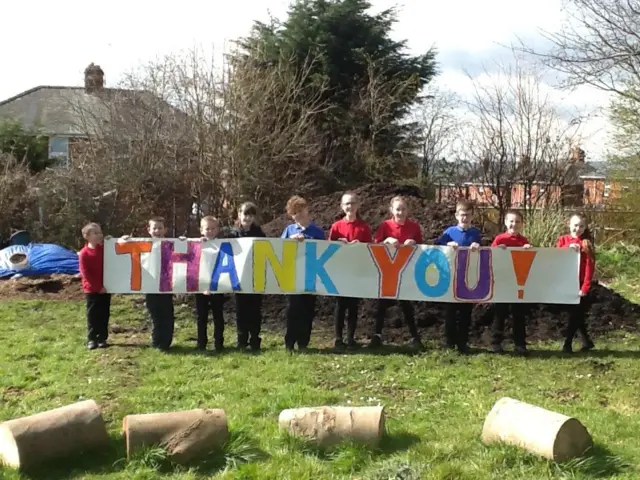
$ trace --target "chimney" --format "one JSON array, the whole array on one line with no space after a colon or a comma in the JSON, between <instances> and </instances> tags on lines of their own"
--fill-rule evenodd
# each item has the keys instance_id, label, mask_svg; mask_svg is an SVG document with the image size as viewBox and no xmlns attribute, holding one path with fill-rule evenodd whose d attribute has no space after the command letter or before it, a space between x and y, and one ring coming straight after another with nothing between
<instances>
[{"instance_id":1,"label":"chimney","mask_svg":"<svg viewBox=\"0 0 640 480\"><path fill-rule=\"evenodd\" d=\"M585 151L579 147L574 147L571 151L571 159L573 163L585 163L586 155Z\"/></svg>"},{"instance_id":2,"label":"chimney","mask_svg":"<svg viewBox=\"0 0 640 480\"><path fill-rule=\"evenodd\" d=\"M104 88L104 72L99 65L95 65L93 62L84 70L84 77L85 89L86 93L94 93L99 91Z\"/></svg>"}]
</instances>

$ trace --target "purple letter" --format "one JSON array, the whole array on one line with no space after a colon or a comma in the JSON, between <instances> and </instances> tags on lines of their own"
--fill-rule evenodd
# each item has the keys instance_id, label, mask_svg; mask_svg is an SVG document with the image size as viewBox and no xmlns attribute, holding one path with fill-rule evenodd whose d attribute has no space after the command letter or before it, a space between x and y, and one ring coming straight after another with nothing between
<instances>
[{"instance_id":1,"label":"purple letter","mask_svg":"<svg viewBox=\"0 0 640 480\"><path fill-rule=\"evenodd\" d=\"M187 253L174 253L174 241L162 241L161 246L160 292L171 292L173 289L173 267L174 263L187 263L187 292L197 292L199 289L199 274L201 247L200 242L187 242Z\"/></svg>"},{"instance_id":2,"label":"purple letter","mask_svg":"<svg viewBox=\"0 0 640 480\"><path fill-rule=\"evenodd\" d=\"M467 275L469 267L469 255L470 251L467 249L459 249L456 254L456 262L454 286L454 297L459 300L467 301L471 300L482 301L486 301L492 298L494 281L492 267L492 254L491 249L483 249L479 250L479 261L477 267L478 272L476 285L472 288L468 285Z\"/></svg>"}]
</instances>

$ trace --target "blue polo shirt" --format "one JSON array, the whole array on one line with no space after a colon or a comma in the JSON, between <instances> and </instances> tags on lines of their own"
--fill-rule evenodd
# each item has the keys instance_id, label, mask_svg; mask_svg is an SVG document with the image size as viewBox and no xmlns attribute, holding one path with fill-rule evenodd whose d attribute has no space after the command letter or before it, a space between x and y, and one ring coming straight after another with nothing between
<instances>
[{"instance_id":1,"label":"blue polo shirt","mask_svg":"<svg viewBox=\"0 0 640 480\"><path fill-rule=\"evenodd\" d=\"M307 239L325 240L325 234L322 228L321 228L312 222L305 228L295 223L288 225L280 237L284 239L290 238L294 235L301 234Z\"/></svg>"},{"instance_id":2,"label":"blue polo shirt","mask_svg":"<svg viewBox=\"0 0 640 480\"><path fill-rule=\"evenodd\" d=\"M459 246L468 247L473 243L481 244L481 234L480 230L474 227L471 227L465 230L456 225L457 226L452 226L446 229L440 238L436 241L436 245L446 246L450 242L456 242Z\"/></svg>"}]
</instances>

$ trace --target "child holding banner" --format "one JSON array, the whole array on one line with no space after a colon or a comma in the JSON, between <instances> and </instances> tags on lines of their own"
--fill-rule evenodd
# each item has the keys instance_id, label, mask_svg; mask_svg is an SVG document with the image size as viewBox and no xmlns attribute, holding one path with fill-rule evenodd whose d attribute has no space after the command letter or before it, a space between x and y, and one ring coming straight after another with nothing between
<instances>
[{"instance_id":1,"label":"child holding banner","mask_svg":"<svg viewBox=\"0 0 640 480\"><path fill-rule=\"evenodd\" d=\"M341 207L344 213L344 217L334 223L331 227L329 234L329 240L334 241L339 241L352 244L361 242L369 244L372 240L371 230L368 224L361 219L358 214L358 209L360 204L356 195L351 192L347 192L342 196L341 203ZM359 298L343 297L338 297L337 300L335 314L335 348L344 348L343 335L345 314L348 312L347 326L347 346L353 348L357 346L355 339L355 331L357 326L359 303Z\"/></svg>"},{"instance_id":2,"label":"child holding banner","mask_svg":"<svg viewBox=\"0 0 640 480\"><path fill-rule=\"evenodd\" d=\"M569 219L569 234L561 236L557 242L557 248L573 248L580 252L579 279L579 286L580 304L569 306L569 321L563 348L564 353L572 353L572 343L576 333L580 333L582 345L581 351L587 351L594 348L594 344L588 333L586 323L586 312L589 306L588 297L595 270L595 250L587 224L585 215L576 214Z\"/></svg>"},{"instance_id":3,"label":"child holding banner","mask_svg":"<svg viewBox=\"0 0 640 480\"><path fill-rule=\"evenodd\" d=\"M469 247L473 250L480 248L481 238L480 230L472 226L473 212L473 204L467 201L461 201L456 204L455 216L457 224L446 229L435 244L454 248L463 247ZM445 325L446 347L452 349L457 347L459 352L463 354L469 353L468 340L473 308L473 303L454 302L448 304L446 310Z\"/></svg>"},{"instance_id":4,"label":"child holding banner","mask_svg":"<svg viewBox=\"0 0 640 480\"><path fill-rule=\"evenodd\" d=\"M390 203L390 211L392 218L384 221L379 227L375 235L374 242L384 244L394 248L405 246L412 246L423 243L421 228L419 224L408 218L409 211L406 199L401 196L395 196ZM382 343L382 334L386 312L394 301L387 299L379 299L377 308L374 334L370 343L370 347L379 347ZM415 347L422 349L423 347L418 330L416 326L413 305L408 301L398 301L401 308Z\"/></svg>"},{"instance_id":5,"label":"child holding banner","mask_svg":"<svg viewBox=\"0 0 640 480\"><path fill-rule=\"evenodd\" d=\"M82 235L86 243L79 253L79 267L82 279L82 286L85 293L86 303L88 338L88 349L107 348L108 328L110 313L111 294L107 293L104 284L104 255L103 234L100 226L96 223L89 223L82 228Z\"/></svg>"},{"instance_id":6,"label":"child holding banner","mask_svg":"<svg viewBox=\"0 0 640 480\"><path fill-rule=\"evenodd\" d=\"M173 339L175 325L173 295L169 294L145 294L145 301L146 307L150 315L152 322L152 346L162 351L168 351L171 346ZM148 232L151 237L156 239L165 237L166 233L166 223L163 217L153 217L148 222ZM129 237L123 237L124 240Z\"/></svg>"},{"instance_id":7,"label":"child holding banner","mask_svg":"<svg viewBox=\"0 0 640 480\"><path fill-rule=\"evenodd\" d=\"M285 336L285 347L292 353L297 342L299 351L304 351L309 344L315 312L315 296L306 294L289 295L289 303L287 313L287 324ZM286 212L292 219L294 223L287 225L280 238L301 241L308 239L325 240L324 230L310 220L307 202L304 198L296 195L290 198L286 205Z\"/></svg>"},{"instance_id":8,"label":"child holding banner","mask_svg":"<svg viewBox=\"0 0 640 480\"><path fill-rule=\"evenodd\" d=\"M256 352L260 351L261 343L260 333L261 327L261 316L262 296L259 294L235 294L236 310L237 340L237 348L243 350L250 346L251 350ZM266 236L260 226L255 223L257 212L257 207L252 202L244 202L238 210L238 218L235 227L230 231L229 238L264 238Z\"/></svg>"},{"instance_id":9,"label":"child holding banner","mask_svg":"<svg viewBox=\"0 0 640 480\"><path fill-rule=\"evenodd\" d=\"M505 321L510 312L513 320L513 339L515 346L514 352L518 355L527 355L526 342L526 328L525 305L516 303L512 304L496 303L494 306L495 314L492 326L492 351L495 353L503 353L502 343L504 338ZM491 246L500 248L515 247L529 249L531 246L527 238L520 234L523 224L523 219L522 215L519 211L511 210L506 213L504 222L507 232L497 235Z\"/></svg>"},{"instance_id":10,"label":"child holding banner","mask_svg":"<svg viewBox=\"0 0 640 480\"><path fill-rule=\"evenodd\" d=\"M197 317L197 350L206 350L208 339L207 329L209 314L210 310L212 312L214 329L214 348L217 352L224 350L224 313L223 315L224 297L222 294L212 294L208 291L201 294L196 294L195 297ZM212 216L206 216L201 219L200 225L201 239L203 241L213 240L219 237L220 231L220 227L218 219Z\"/></svg>"}]
</instances>

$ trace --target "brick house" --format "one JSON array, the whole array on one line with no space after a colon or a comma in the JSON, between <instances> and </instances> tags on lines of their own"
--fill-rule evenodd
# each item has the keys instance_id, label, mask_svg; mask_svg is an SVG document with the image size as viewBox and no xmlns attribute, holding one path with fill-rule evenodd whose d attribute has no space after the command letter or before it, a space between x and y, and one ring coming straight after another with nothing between
<instances>
[{"instance_id":1,"label":"brick house","mask_svg":"<svg viewBox=\"0 0 640 480\"><path fill-rule=\"evenodd\" d=\"M84 87L58 86L37 86L0 102L0 120L17 120L25 129L37 131L48 139L49 151L49 158L58 160L63 164L72 161L74 155L80 152L85 141L100 129L105 127L133 131L127 123L127 119L122 117L121 112L126 111L131 120L153 111L156 116L160 112L173 121L183 121L186 115L149 92L138 90L105 87L105 75L100 66L92 63L84 70ZM113 112L114 106L118 107L119 114L118 125L114 125Z\"/></svg>"},{"instance_id":2,"label":"brick house","mask_svg":"<svg viewBox=\"0 0 640 480\"><path fill-rule=\"evenodd\" d=\"M529 189L523 182L513 181L509 187L510 206L514 208L522 208L529 204L527 196L529 193L536 201L537 206L555 205L572 206L603 206L616 198L620 198L622 187L610 178L609 164L605 161L586 162L584 150L576 149L572 158L573 162L569 168L561 185L546 182L542 179L531 184ZM446 175L441 175L436 183L436 200L440 202L451 203L463 198L472 201L478 205L488 206L497 204L495 187L484 182L478 173L478 166L469 162L459 169L464 172L457 177L462 180L456 183L451 183Z\"/></svg>"}]
</instances>

